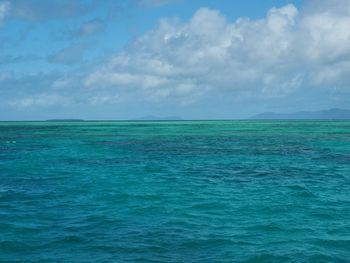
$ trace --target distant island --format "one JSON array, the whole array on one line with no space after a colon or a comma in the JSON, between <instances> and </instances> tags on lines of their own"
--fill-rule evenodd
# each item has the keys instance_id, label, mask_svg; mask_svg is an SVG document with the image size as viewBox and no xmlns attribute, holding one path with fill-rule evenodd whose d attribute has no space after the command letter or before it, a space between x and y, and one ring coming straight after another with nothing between
<instances>
[{"instance_id":1,"label":"distant island","mask_svg":"<svg viewBox=\"0 0 350 263\"><path fill-rule=\"evenodd\" d=\"M334 108L333 109L317 111L302 111L291 113L281 113L267 112L256 115L249 118L249 119L256 120L269 120L288 119L292 119L299 120L306 119L310 120L311 119L315 119L320 120L318 119L333 120L341 120L350 119L350 110Z\"/></svg>"}]
</instances>

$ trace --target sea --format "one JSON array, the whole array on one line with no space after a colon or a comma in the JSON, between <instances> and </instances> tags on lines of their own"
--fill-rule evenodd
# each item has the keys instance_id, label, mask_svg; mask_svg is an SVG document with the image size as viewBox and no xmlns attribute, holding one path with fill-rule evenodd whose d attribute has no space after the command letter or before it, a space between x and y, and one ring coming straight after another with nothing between
<instances>
[{"instance_id":1,"label":"sea","mask_svg":"<svg viewBox=\"0 0 350 263\"><path fill-rule=\"evenodd\" d=\"M0 262L253 262L350 262L350 121L240 121L160 121L0 122Z\"/></svg>"}]
</instances>

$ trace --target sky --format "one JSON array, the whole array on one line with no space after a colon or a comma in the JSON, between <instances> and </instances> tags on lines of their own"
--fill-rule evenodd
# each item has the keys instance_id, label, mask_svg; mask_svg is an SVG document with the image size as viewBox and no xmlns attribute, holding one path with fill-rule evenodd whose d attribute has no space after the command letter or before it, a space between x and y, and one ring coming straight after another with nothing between
<instances>
[{"instance_id":1,"label":"sky","mask_svg":"<svg viewBox=\"0 0 350 263\"><path fill-rule=\"evenodd\" d=\"M350 0L236 0L119 0L0 0L0 120L38 120L68 118L107 120L135 119L144 116L176 116L186 119L229 119L244 118L263 112L270 111L283 113L304 110L317 110L333 108L350 108Z\"/></svg>"}]
</instances>

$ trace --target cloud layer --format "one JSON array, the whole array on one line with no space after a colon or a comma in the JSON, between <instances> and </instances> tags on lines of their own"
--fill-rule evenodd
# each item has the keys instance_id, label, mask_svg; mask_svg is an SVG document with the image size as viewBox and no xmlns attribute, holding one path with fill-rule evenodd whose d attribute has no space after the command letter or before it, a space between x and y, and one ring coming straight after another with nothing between
<instances>
[{"instance_id":1,"label":"cloud layer","mask_svg":"<svg viewBox=\"0 0 350 263\"><path fill-rule=\"evenodd\" d=\"M18 46L26 43L30 50L16 49L16 45L8 44L0 58L0 112L18 112L18 116L25 112L62 109L68 115L75 112L105 116L108 108L113 119L116 113L123 118L129 113L132 117L150 114L158 115L160 111L168 115L189 115L193 118L202 117L243 117L266 110L283 111L311 110L329 107L348 107L350 101L350 2L346 0L309 0L300 10L291 4L280 7L273 7L258 19L240 18L233 20L225 16L221 11L204 7L197 9L189 19L185 20L175 17L162 18L154 28L135 38L122 48L122 44L113 42L130 36L123 31L128 24L121 20L109 20L107 15L114 1L104 6L106 13L88 13L98 1L52 1L50 6L43 0L26 1L22 0L0 1L0 23L3 34L0 38L16 39L14 32L19 24L24 24L23 32L30 30L27 25L35 24L31 37L32 45L29 40L18 36ZM152 13L151 7L161 10L163 4L178 3L182 1L134 1L134 7L140 11ZM51 40L49 34L58 35L65 31L68 37L54 40L48 49L45 45ZM123 23L121 32L111 30L119 23ZM46 11L52 6L54 10Z\"/></svg>"},{"instance_id":2,"label":"cloud layer","mask_svg":"<svg viewBox=\"0 0 350 263\"><path fill-rule=\"evenodd\" d=\"M318 10L312 8L312 3L304 10L300 11L292 4L277 8L271 8L263 19L255 20L241 18L231 23L217 10L201 8L185 23L175 18L161 20L158 27L138 38L126 51L116 54L105 64L90 74L85 80L86 87L111 87L116 89L137 91L143 94L145 99L156 100L170 99L184 104L193 102L205 94L232 93L236 96L250 96L268 98L287 96L301 89L338 89L348 92L350 88L350 1L332 1L332 6L328 0L317 3Z\"/></svg>"},{"instance_id":3,"label":"cloud layer","mask_svg":"<svg viewBox=\"0 0 350 263\"><path fill-rule=\"evenodd\" d=\"M73 0L75 1L67 0L52 0L48 1L44 0L11 0L11 16L15 18L26 20L42 20L60 18L65 18L83 14L93 8L92 4L85 5L83 0Z\"/></svg>"}]
</instances>

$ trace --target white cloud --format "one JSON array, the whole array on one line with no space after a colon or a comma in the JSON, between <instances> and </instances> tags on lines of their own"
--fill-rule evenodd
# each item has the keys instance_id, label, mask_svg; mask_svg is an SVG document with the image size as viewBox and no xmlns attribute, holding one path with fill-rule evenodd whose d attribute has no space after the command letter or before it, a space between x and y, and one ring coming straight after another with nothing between
<instances>
[{"instance_id":1,"label":"white cloud","mask_svg":"<svg viewBox=\"0 0 350 263\"><path fill-rule=\"evenodd\" d=\"M116 104L119 103L121 101L119 97L119 96L107 94L105 95L98 94L100 95L97 95L93 96L88 99L89 104L94 105L94 106L97 105Z\"/></svg>"},{"instance_id":2,"label":"white cloud","mask_svg":"<svg viewBox=\"0 0 350 263\"><path fill-rule=\"evenodd\" d=\"M290 4L280 8L273 8L269 10L267 17L267 22L268 26L271 30L273 32L279 33L284 31L288 26L296 24L295 23L295 19L298 15L298 11L294 5Z\"/></svg>"},{"instance_id":3,"label":"white cloud","mask_svg":"<svg viewBox=\"0 0 350 263\"><path fill-rule=\"evenodd\" d=\"M58 94L48 94L44 93L42 94L36 95L15 100L9 102L9 105L13 107L20 108L26 108L36 106L40 107L59 106L67 106L71 104L72 103L72 99L68 97Z\"/></svg>"},{"instance_id":4,"label":"white cloud","mask_svg":"<svg viewBox=\"0 0 350 263\"><path fill-rule=\"evenodd\" d=\"M99 19L92 19L82 24L79 29L72 31L71 34L74 37L81 37L93 35L98 33L104 31L106 26L103 20Z\"/></svg>"},{"instance_id":5,"label":"white cloud","mask_svg":"<svg viewBox=\"0 0 350 263\"><path fill-rule=\"evenodd\" d=\"M331 1L343 6L349 12L342 10L338 5L328 6L329 1L322 1L323 9L318 7L317 12L309 6L302 11L290 4L283 7L270 9L264 19L254 20L242 18L230 23L219 11L201 7L188 22L184 23L176 19L162 19L157 28L139 37L126 51L114 55L109 62L92 72L85 80L85 85L89 87L108 87L138 91L146 99L158 100L169 99L182 103L196 101L201 95L230 92L236 94L253 94L253 96L272 97L285 96L302 88L337 88L350 91L349 79L350 71L350 14L349 1Z\"/></svg>"},{"instance_id":6,"label":"white cloud","mask_svg":"<svg viewBox=\"0 0 350 263\"><path fill-rule=\"evenodd\" d=\"M6 1L2 1L1 3L0 1L0 26L8 14L10 7L10 2Z\"/></svg>"},{"instance_id":7,"label":"white cloud","mask_svg":"<svg viewBox=\"0 0 350 263\"><path fill-rule=\"evenodd\" d=\"M66 89L74 85L74 81L72 79L63 77L55 80L54 80L51 86L53 90L57 90Z\"/></svg>"}]
</instances>

